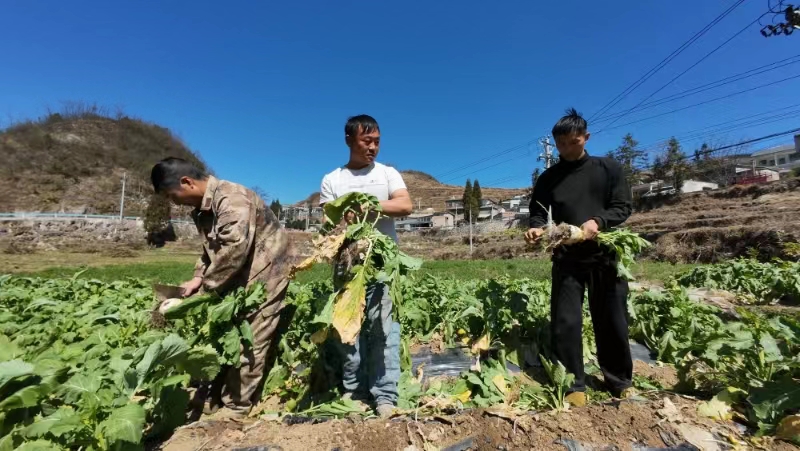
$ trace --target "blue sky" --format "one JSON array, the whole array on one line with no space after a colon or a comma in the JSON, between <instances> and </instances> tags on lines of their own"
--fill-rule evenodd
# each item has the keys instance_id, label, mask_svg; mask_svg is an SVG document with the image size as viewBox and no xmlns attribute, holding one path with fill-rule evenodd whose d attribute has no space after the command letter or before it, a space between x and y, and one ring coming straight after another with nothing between
<instances>
[{"instance_id":1,"label":"blue sky","mask_svg":"<svg viewBox=\"0 0 800 451\"><path fill-rule=\"evenodd\" d=\"M379 120L383 135L380 160L400 168L426 171L448 183L462 184L467 177L479 178L483 186L525 186L540 149L524 144L547 133L566 107L574 106L589 116L731 5L733 0L531 2L425 1L386 2L322 1L294 2L219 1L117 2L86 0L78 2L13 0L5 3L0 18L0 42L4 43L0 81L0 116L2 123L41 115L48 106L58 108L61 102L78 100L122 107L129 114L169 127L207 160L219 176L251 186L256 184L284 202L295 201L318 189L322 175L347 161L342 129L347 116L366 112ZM606 153L629 131L644 145L735 119L794 106L799 78L695 108L595 134L589 152ZM763 38L755 25L652 99L656 99L800 54L800 36ZM728 17L620 104L615 111L631 107L767 10L766 0L747 0ZM800 64L794 64L732 84L624 117L617 125L800 74ZM791 116L780 121L709 137L727 143L797 127L799 120ZM517 145L519 149L457 172L451 170ZM699 147L700 141L684 141L687 151ZM594 132L603 126L589 123Z\"/></svg>"}]
</instances>

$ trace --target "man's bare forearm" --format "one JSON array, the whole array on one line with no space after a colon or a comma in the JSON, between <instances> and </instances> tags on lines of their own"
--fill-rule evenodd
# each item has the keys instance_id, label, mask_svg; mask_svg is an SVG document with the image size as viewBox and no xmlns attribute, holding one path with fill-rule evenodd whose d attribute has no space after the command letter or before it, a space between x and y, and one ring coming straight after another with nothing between
<instances>
[{"instance_id":1,"label":"man's bare forearm","mask_svg":"<svg viewBox=\"0 0 800 451\"><path fill-rule=\"evenodd\" d=\"M406 197L402 198L396 198L380 202L384 214L391 217L399 217L406 216L412 212L413 206L410 198Z\"/></svg>"}]
</instances>

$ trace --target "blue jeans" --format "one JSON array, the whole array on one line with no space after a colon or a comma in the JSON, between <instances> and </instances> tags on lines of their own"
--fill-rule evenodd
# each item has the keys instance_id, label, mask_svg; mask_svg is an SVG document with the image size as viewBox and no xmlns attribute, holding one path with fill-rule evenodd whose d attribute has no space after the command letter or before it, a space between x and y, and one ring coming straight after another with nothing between
<instances>
[{"instance_id":1,"label":"blue jeans","mask_svg":"<svg viewBox=\"0 0 800 451\"><path fill-rule=\"evenodd\" d=\"M385 284L378 283L367 287L366 294L366 315L355 345L339 344L344 358L343 373L343 382L345 390L356 397L366 397L367 391L371 394L377 405L387 404L396 405L398 397L398 385L401 373L400 366L400 325L392 316L393 305Z\"/></svg>"}]
</instances>

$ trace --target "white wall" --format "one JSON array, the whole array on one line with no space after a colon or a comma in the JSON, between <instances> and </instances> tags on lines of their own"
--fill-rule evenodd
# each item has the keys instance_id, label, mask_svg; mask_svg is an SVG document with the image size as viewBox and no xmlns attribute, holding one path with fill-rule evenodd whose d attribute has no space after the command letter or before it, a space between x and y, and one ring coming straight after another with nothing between
<instances>
[{"instance_id":1,"label":"white wall","mask_svg":"<svg viewBox=\"0 0 800 451\"><path fill-rule=\"evenodd\" d=\"M708 182L704 182L691 180L686 180L681 189L681 193L687 193L701 191L705 188L706 190L711 189L718 189L718 184Z\"/></svg>"}]
</instances>

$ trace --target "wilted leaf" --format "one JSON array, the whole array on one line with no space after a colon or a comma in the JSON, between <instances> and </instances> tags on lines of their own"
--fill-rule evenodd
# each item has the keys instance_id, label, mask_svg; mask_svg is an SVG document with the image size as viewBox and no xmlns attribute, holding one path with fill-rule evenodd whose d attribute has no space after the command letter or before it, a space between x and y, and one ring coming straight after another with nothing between
<instances>
[{"instance_id":1,"label":"wilted leaf","mask_svg":"<svg viewBox=\"0 0 800 451\"><path fill-rule=\"evenodd\" d=\"M312 343L317 344L321 344L327 339L329 331L327 327L319 330L311 335L310 339Z\"/></svg>"},{"instance_id":2,"label":"wilted leaf","mask_svg":"<svg viewBox=\"0 0 800 451\"><path fill-rule=\"evenodd\" d=\"M718 420L730 420L732 417L732 406L716 397L707 402L701 402L697 408L698 415Z\"/></svg>"},{"instance_id":3,"label":"wilted leaf","mask_svg":"<svg viewBox=\"0 0 800 451\"><path fill-rule=\"evenodd\" d=\"M456 398L455 399L459 400L462 404L466 404L469 400L472 394L471 390L467 389L467 390L454 396Z\"/></svg>"},{"instance_id":4,"label":"wilted leaf","mask_svg":"<svg viewBox=\"0 0 800 451\"><path fill-rule=\"evenodd\" d=\"M657 412L660 416L668 421L673 422L677 422L683 420L683 417L680 412L672 401L668 398L663 398L663 408L658 410Z\"/></svg>"},{"instance_id":5,"label":"wilted leaf","mask_svg":"<svg viewBox=\"0 0 800 451\"><path fill-rule=\"evenodd\" d=\"M299 264L292 267L290 271L290 278L294 278L297 273L311 268L315 264L319 262L330 262L337 254L346 238L346 233L343 232L338 234L330 234L325 236L321 236L314 241L315 250L314 253Z\"/></svg>"},{"instance_id":6,"label":"wilted leaf","mask_svg":"<svg viewBox=\"0 0 800 451\"><path fill-rule=\"evenodd\" d=\"M365 274L363 268L353 279L348 282L338 295L333 308L332 324L339 334L343 343L353 345L359 334L365 313L366 299Z\"/></svg>"},{"instance_id":7,"label":"wilted leaf","mask_svg":"<svg viewBox=\"0 0 800 451\"><path fill-rule=\"evenodd\" d=\"M782 419L776 430L776 435L777 437L794 443L800 445L800 415L791 415Z\"/></svg>"},{"instance_id":8,"label":"wilted leaf","mask_svg":"<svg viewBox=\"0 0 800 451\"><path fill-rule=\"evenodd\" d=\"M505 378L502 374L496 374L492 379L492 381L495 386L504 396L508 394L508 389Z\"/></svg>"},{"instance_id":9,"label":"wilted leaf","mask_svg":"<svg viewBox=\"0 0 800 451\"><path fill-rule=\"evenodd\" d=\"M471 351L474 354L479 354L482 352L488 351L490 346L490 339L488 333L482 336L472 344Z\"/></svg>"}]
</instances>

